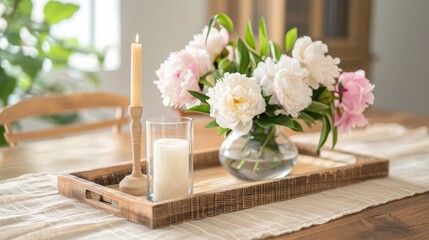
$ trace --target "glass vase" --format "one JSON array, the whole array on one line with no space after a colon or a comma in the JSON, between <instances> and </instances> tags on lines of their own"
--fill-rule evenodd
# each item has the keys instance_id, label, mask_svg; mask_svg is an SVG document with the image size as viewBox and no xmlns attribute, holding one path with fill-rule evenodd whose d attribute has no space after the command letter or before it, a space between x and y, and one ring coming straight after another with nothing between
<instances>
[{"instance_id":1,"label":"glass vase","mask_svg":"<svg viewBox=\"0 0 429 240\"><path fill-rule=\"evenodd\" d=\"M295 165L298 157L298 152L297 148L281 130L278 126L270 126L263 128L255 124L247 135L239 136L233 133L226 137L221 146L219 154L220 162L227 171L236 177L243 180L253 181L280 178L287 176Z\"/></svg>"}]
</instances>

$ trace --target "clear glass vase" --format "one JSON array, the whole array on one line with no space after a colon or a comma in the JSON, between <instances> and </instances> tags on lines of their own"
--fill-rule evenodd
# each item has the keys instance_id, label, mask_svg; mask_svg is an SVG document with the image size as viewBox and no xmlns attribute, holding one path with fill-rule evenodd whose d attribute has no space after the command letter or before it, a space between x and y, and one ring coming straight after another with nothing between
<instances>
[{"instance_id":1,"label":"clear glass vase","mask_svg":"<svg viewBox=\"0 0 429 240\"><path fill-rule=\"evenodd\" d=\"M298 149L281 130L276 126L271 126L264 128L254 124L253 128L247 135L241 136L231 133L223 142L220 149L219 156L221 163L226 170L239 179L253 181L286 177L289 174L296 163L298 155Z\"/></svg>"}]
</instances>

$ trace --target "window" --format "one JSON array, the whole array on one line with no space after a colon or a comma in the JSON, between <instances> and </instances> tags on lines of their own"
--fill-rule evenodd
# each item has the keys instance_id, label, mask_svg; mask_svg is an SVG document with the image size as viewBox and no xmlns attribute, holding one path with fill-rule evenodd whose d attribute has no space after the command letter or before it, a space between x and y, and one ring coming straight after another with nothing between
<instances>
[{"instance_id":1,"label":"window","mask_svg":"<svg viewBox=\"0 0 429 240\"><path fill-rule=\"evenodd\" d=\"M52 27L52 34L59 38L77 38L81 46L88 47L93 47L98 51L105 51L105 59L104 64L101 68L97 63L97 57L94 55L83 55L78 53L74 53L69 60L70 65L80 70L95 71L100 69L107 70L114 70L119 68L120 62L120 8L120 4L119 0L89 0L85 1L73 0L60 0L63 2L73 3L81 7L71 19L65 20ZM38 0L33 2L33 16L34 20L43 19L43 9L48 0Z\"/></svg>"}]
</instances>

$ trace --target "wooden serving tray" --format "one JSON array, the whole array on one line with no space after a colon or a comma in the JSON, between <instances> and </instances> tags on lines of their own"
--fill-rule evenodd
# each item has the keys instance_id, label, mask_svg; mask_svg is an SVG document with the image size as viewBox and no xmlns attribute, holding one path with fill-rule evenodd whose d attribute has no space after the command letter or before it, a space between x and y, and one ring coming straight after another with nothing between
<instances>
[{"instance_id":1,"label":"wooden serving tray","mask_svg":"<svg viewBox=\"0 0 429 240\"><path fill-rule=\"evenodd\" d=\"M59 174L58 179L58 187L59 193L68 197L75 198L97 208L151 228L157 228L192 220L196 220L262 205L286 200L371 179L387 176L389 171L389 160L337 151L322 151L321 157L312 152L313 146L299 145L300 153L297 164L291 173L287 177L280 179L251 182L242 181L235 178L220 166L218 158L218 149L211 149L195 153L194 162L194 194L190 196L153 203L147 200L146 196L138 197L123 193L118 190L118 184L125 176L131 173L132 164L125 164L73 173L69 174ZM142 171L146 173L146 163L142 161Z\"/></svg>"}]
</instances>

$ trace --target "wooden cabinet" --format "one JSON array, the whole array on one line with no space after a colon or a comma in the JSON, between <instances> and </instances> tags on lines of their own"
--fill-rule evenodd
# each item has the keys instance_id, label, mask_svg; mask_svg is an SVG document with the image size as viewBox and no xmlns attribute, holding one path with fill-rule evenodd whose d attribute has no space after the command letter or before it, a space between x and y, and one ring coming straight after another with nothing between
<instances>
[{"instance_id":1,"label":"wooden cabinet","mask_svg":"<svg viewBox=\"0 0 429 240\"><path fill-rule=\"evenodd\" d=\"M258 20L264 15L267 24L268 34L271 39L279 43L283 43L286 31L294 27L298 27L299 36L306 35L310 36L314 39L319 39L325 42L329 48L329 54L342 60L340 66L343 70L348 71L359 69L363 69L368 72L370 67L371 55L369 51L369 40L371 9L371 0L211 0L209 16L222 12L226 13L231 17L235 24L237 32L240 36L244 36L246 24L249 19L252 20L253 27L256 31Z\"/></svg>"}]
</instances>

